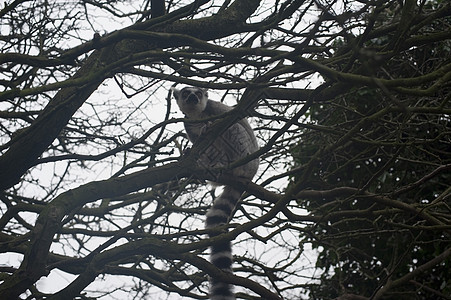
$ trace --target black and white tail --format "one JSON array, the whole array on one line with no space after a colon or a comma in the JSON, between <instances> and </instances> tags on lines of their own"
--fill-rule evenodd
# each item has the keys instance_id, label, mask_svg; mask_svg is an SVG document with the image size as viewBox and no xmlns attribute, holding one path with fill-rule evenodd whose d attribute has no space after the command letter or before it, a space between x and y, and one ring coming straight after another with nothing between
<instances>
[{"instance_id":1,"label":"black and white tail","mask_svg":"<svg viewBox=\"0 0 451 300\"><path fill-rule=\"evenodd\" d=\"M229 186L225 186L223 192L214 201L212 206L208 211L206 215L206 227L207 229L227 224L232 213L242 193L239 191ZM212 245L211 248L210 259L211 263L223 271L232 273L232 263L233 261L230 241L221 241ZM227 283L222 282L211 276L210 281L210 300L234 300L235 296L233 292L233 286ZM220 233L212 233L208 236L213 237Z\"/></svg>"}]
</instances>

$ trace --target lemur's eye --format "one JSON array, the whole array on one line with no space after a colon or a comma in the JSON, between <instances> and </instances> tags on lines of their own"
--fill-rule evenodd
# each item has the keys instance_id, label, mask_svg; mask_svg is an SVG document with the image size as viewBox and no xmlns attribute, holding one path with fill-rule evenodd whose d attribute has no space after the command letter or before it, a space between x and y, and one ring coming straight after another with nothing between
<instances>
[{"instance_id":1,"label":"lemur's eye","mask_svg":"<svg viewBox=\"0 0 451 300\"><path fill-rule=\"evenodd\" d=\"M195 94L199 99L203 97L203 96L202 92L198 91L196 92L195 93Z\"/></svg>"},{"instance_id":2,"label":"lemur's eye","mask_svg":"<svg viewBox=\"0 0 451 300\"><path fill-rule=\"evenodd\" d=\"M186 91L182 91L181 95L183 99L184 98L189 97L187 96L191 93L190 92L185 90Z\"/></svg>"}]
</instances>

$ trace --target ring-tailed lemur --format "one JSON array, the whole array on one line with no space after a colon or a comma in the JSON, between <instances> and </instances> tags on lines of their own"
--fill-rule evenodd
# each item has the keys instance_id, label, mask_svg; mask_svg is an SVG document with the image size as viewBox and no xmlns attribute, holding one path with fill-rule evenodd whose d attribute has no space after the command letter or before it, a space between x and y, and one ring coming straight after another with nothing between
<instances>
[{"instance_id":1,"label":"ring-tailed lemur","mask_svg":"<svg viewBox=\"0 0 451 300\"><path fill-rule=\"evenodd\" d=\"M258 150L258 145L253 131L246 119L241 119L227 129L219 136L213 142L200 157L198 161L199 165L210 169L216 167L226 167L231 163L244 157ZM173 89L174 96L180 109L188 119L205 119L222 114L233 109L227 105L208 99L208 94L205 89L194 87L186 87L180 90ZM207 211L205 224L207 229L226 224L229 220L236 204L243 192L230 186L225 186L223 192L214 201L212 207ZM232 261L231 244L228 240L211 245L210 262L225 272L232 272ZM210 280L210 300L230 300L235 299L232 285L217 280L213 276ZM226 175L248 179L252 179L257 171L259 163L258 159L254 159L246 164L224 172ZM184 122L185 130L191 142L196 142L208 128L210 122ZM218 234L209 234L210 238Z\"/></svg>"}]
</instances>

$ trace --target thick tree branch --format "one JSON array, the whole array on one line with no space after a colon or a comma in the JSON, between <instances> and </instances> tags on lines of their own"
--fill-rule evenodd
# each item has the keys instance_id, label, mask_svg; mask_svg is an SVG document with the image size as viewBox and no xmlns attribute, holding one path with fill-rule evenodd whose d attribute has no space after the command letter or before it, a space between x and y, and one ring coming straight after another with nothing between
<instances>
[{"instance_id":1,"label":"thick tree branch","mask_svg":"<svg viewBox=\"0 0 451 300\"><path fill-rule=\"evenodd\" d=\"M18 271L13 274L0 285L0 296L5 299L15 299L42 276L47 274L46 267L47 258L49 254L49 249L53 241L53 236L61 227L61 221L65 216L78 207L82 207L85 204L103 198L126 194L156 184L169 181L176 177L185 177L193 171L192 162L185 161L183 162L169 164L161 167L145 170L121 177L98 182L92 182L71 190L60 195L47 205L40 214L31 233L31 244Z\"/></svg>"}]
</instances>

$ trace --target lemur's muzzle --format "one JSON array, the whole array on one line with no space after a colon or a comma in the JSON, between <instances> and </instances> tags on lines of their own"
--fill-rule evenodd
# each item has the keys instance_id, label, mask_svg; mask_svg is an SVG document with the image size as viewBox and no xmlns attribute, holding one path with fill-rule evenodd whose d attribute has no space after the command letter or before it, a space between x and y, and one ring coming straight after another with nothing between
<instances>
[{"instance_id":1,"label":"lemur's muzzle","mask_svg":"<svg viewBox=\"0 0 451 300\"><path fill-rule=\"evenodd\" d=\"M192 94L190 94L186 101L189 104L196 104L200 101L199 100L196 95Z\"/></svg>"}]
</instances>

